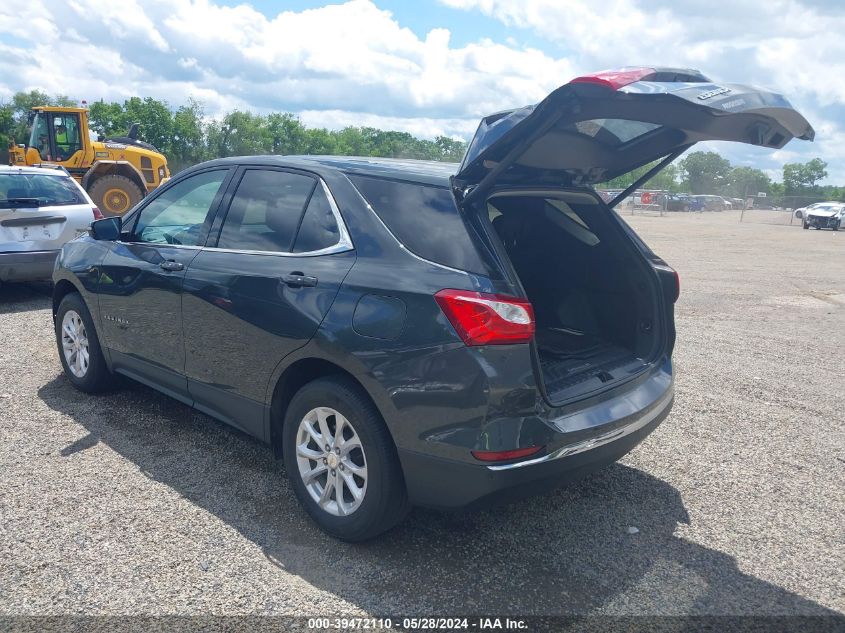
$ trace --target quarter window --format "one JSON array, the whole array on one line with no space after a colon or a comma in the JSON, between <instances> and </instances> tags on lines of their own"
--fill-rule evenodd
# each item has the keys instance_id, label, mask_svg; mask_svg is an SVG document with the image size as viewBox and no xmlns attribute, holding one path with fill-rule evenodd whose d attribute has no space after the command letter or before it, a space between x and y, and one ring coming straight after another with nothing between
<instances>
[{"instance_id":1,"label":"quarter window","mask_svg":"<svg viewBox=\"0 0 845 633\"><path fill-rule=\"evenodd\" d=\"M317 186L309 202L298 231L293 251L299 253L317 251L330 247L338 243L340 237L338 226L329 201L323 187Z\"/></svg>"},{"instance_id":2,"label":"quarter window","mask_svg":"<svg viewBox=\"0 0 845 633\"><path fill-rule=\"evenodd\" d=\"M307 176L274 170L251 169L246 171L233 198L221 230L218 247L228 249L273 252L290 252L306 203L315 187L316 179Z\"/></svg>"},{"instance_id":3,"label":"quarter window","mask_svg":"<svg viewBox=\"0 0 845 633\"><path fill-rule=\"evenodd\" d=\"M191 176L175 184L141 210L134 232L136 241L151 243L186 245L197 245L204 236L208 214L228 170L213 170Z\"/></svg>"},{"instance_id":4,"label":"quarter window","mask_svg":"<svg viewBox=\"0 0 845 633\"><path fill-rule=\"evenodd\" d=\"M420 257L460 270L484 273L487 268L483 265L475 245L461 216L451 193L448 188L353 175L348 177L384 223L402 244Z\"/></svg>"}]
</instances>

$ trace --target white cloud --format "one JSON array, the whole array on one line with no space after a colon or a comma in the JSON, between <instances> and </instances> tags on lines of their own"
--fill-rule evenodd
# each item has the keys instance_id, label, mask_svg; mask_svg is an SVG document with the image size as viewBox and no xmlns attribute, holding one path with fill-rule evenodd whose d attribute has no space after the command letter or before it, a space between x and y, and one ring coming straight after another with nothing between
<instances>
[{"instance_id":1,"label":"white cloud","mask_svg":"<svg viewBox=\"0 0 845 633\"><path fill-rule=\"evenodd\" d=\"M592 69L642 64L698 68L716 80L765 86L784 93L817 130L816 144L794 141L778 152L721 144L713 145L733 160L752 156L759 167L768 169L787 160L802 161L819 155L829 162L830 181L845 182L845 83L841 79L845 74L845 15L840 4L791 0L745 0L729 4L690 0L668 3L651 0L439 0L442 4L458 9L481 12L509 26L532 31L571 59L575 68Z\"/></svg>"},{"instance_id":2,"label":"white cloud","mask_svg":"<svg viewBox=\"0 0 845 633\"><path fill-rule=\"evenodd\" d=\"M77 0L61 4L32 0L21 6L0 5L0 33L14 34L17 24L28 24L26 49L0 39L0 73L8 89L38 88L93 99L119 99L137 93L176 101L187 93L212 92L220 95L209 104L210 113L237 103L257 109L368 111L386 117L475 118L490 111L537 101L555 86L556 78L573 76L573 68L566 59L555 59L539 51L483 40L460 47L451 46L449 29L434 28L422 39L369 0L358 0L297 12L283 12L270 19L248 6L223 7L207 0L129 0L116 4L110 0ZM73 23L72 31L59 27Z\"/></svg>"},{"instance_id":3,"label":"white cloud","mask_svg":"<svg viewBox=\"0 0 845 633\"><path fill-rule=\"evenodd\" d=\"M191 96L202 101L212 117L234 108L257 111L282 110L300 113L307 124L334 127L357 124L394 128L429 137L439 134L470 136L482 114L535 102L567 79L590 70L640 63L698 67L716 79L761 84L786 93L817 127L818 144L793 143L777 153L746 149L725 151L731 160L755 160L761 168L772 169L782 160L805 160L818 154L831 163L831 180L845 181L845 124L845 37L845 12L834 6L823 10L817 0L744 0L730 4L685 0L673 4L652 0L439 0L456 9L454 20L419 35L377 5L378 0L354 0L301 11L283 11L269 18L246 4L222 7L213 0L28 0L24 2L0 2L0 100L19 90L37 89L88 99L122 100L135 95L165 99L177 106ZM510 31L500 39L454 37L462 18L477 19L467 12L481 12L505 24ZM518 44L526 33L534 34L532 48Z\"/></svg>"}]
</instances>

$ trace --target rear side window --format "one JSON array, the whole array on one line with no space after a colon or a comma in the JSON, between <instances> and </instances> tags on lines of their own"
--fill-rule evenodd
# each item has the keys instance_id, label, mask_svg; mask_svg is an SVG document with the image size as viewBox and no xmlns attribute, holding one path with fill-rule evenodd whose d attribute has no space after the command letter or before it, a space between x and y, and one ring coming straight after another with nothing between
<instances>
[{"instance_id":1,"label":"rear side window","mask_svg":"<svg viewBox=\"0 0 845 633\"><path fill-rule=\"evenodd\" d=\"M39 206L61 206L83 204L89 204L73 180L69 177L56 175L24 174L1 174L0 179L0 206L8 207L14 199L36 199Z\"/></svg>"},{"instance_id":2,"label":"rear side window","mask_svg":"<svg viewBox=\"0 0 845 633\"><path fill-rule=\"evenodd\" d=\"M333 246L339 242L340 235L338 226L329 201L323 187L317 186L309 202L297 234L293 251L299 253L317 251Z\"/></svg>"},{"instance_id":3,"label":"rear side window","mask_svg":"<svg viewBox=\"0 0 845 633\"><path fill-rule=\"evenodd\" d=\"M402 244L415 254L425 259L460 270L484 273L485 269L450 192L447 188L361 176L349 175L348 177L384 223Z\"/></svg>"},{"instance_id":4,"label":"rear side window","mask_svg":"<svg viewBox=\"0 0 845 633\"><path fill-rule=\"evenodd\" d=\"M223 224L218 244L218 248L271 252L290 252L295 234L302 218L304 208L316 184L316 179L304 175L272 170L251 169L246 171L238 186Z\"/></svg>"}]
</instances>

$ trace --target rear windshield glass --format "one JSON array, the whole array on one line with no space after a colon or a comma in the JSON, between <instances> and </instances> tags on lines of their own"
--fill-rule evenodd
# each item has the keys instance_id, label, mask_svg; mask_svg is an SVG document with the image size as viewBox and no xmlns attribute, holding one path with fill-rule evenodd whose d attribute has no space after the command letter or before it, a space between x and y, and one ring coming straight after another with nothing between
<instances>
[{"instance_id":1,"label":"rear windshield glass","mask_svg":"<svg viewBox=\"0 0 845 633\"><path fill-rule=\"evenodd\" d=\"M0 206L7 208L24 200L30 200L29 205L35 205L31 201L36 199L39 206L58 206L82 204L88 203L75 183L68 176L33 174L0 174Z\"/></svg>"},{"instance_id":2,"label":"rear windshield glass","mask_svg":"<svg viewBox=\"0 0 845 633\"><path fill-rule=\"evenodd\" d=\"M596 119L577 122L572 125L578 133L592 137L596 140L610 146L617 146L628 142L636 138L644 135L660 127L659 125L640 121L619 119Z\"/></svg>"},{"instance_id":3,"label":"rear windshield glass","mask_svg":"<svg viewBox=\"0 0 845 633\"><path fill-rule=\"evenodd\" d=\"M396 238L411 251L422 258L461 270L488 274L468 233L468 229L460 215L452 194L447 188L353 175L349 178Z\"/></svg>"}]
</instances>

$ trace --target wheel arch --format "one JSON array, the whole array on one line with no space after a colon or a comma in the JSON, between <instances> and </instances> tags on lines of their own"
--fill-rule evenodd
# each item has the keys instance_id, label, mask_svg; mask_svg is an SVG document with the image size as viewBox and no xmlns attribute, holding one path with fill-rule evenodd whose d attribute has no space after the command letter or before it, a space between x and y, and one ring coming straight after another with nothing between
<instances>
[{"instance_id":1,"label":"wheel arch","mask_svg":"<svg viewBox=\"0 0 845 633\"><path fill-rule=\"evenodd\" d=\"M269 441L276 459L282 459L282 440L284 420L289 403L298 390L308 383L320 378L333 376L342 377L348 380L358 387L363 395L370 401L381 416L395 446L395 441L389 426L386 422L384 414L369 391L355 375L334 362L318 357L305 357L296 360L286 367L277 380L273 389L269 411Z\"/></svg>"},{"instance_id":2,"label":"wheel arch","mask_svg":"<svg viewBox=\"0 0 845 633\"><path fill-rule=\"evenodd\" d=\"M67 279L59 279L54 286L52 296L52 316L54 320L61 302L66 296L75 292L82 295L81 290L72 282Z\"/></svg>"},{"instance_id":3,"label":"wheel arch","mask_svg":"<svg viewBox=\"0 0 845 633\"><path fill-rule=\"evenodd\" d=\"M142 174L131 162L123 160L97 160L83 177L81 184L87 192L100 177L111 175L117 175L127 177L140 188L143 196L147 195L147 185Z\"/></svg>"}]
</instances>

